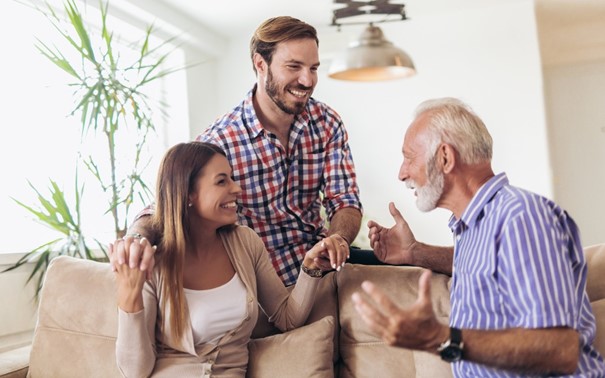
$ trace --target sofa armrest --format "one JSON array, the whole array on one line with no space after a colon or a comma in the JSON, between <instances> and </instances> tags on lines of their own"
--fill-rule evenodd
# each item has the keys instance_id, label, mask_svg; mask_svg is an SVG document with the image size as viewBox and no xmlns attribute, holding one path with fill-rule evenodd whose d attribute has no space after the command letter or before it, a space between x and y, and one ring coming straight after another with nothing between
<instances>
[{"instance_id":1,"label":"sofa armrest","mask_svg":"<svg viewBox=\"0 0 605 378\"><path fill-rule=\"evenodd\" d=\"M587 284L586 290L591 302L594 302L598 300L605 299L605 281L602 277L605 272L605 243L589 246L584 248L584 252L588 269Z\"/></svg>"},{"instance_id":2,"label":"sofa armrest","mask_svg":"<svg viewBox=\"0 0 605 378\"><path fill-rule=\"evenodd\" d=\"M7 351L0 353L0 378L25 378L27 374L29 366L29 360L31 345Z\"/></svg>"}]
</instances>

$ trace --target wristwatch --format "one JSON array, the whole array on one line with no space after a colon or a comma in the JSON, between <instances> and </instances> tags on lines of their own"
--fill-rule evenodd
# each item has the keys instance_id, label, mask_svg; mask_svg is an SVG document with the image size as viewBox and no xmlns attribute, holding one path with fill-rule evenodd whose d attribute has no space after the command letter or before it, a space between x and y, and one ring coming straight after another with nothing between
<instances>
[{"instance_id":1,"label":"wristwatch","mask_svg":"<svg viewBox=\"0 0 605 378\"><path fill-rule=\"evenodd\" d=\"M463 351L463 347L462 334L460 329L452 327L450 327L450 338L441 344L438 349L438 352L443 360L447 362L454 362L462 360Z\"/></svg>"}]
</instances>

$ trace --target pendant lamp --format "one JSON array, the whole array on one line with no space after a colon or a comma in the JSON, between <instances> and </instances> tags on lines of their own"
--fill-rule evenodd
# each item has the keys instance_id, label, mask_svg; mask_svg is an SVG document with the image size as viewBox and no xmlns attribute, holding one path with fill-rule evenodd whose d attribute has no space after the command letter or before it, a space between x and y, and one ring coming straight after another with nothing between
<instances>
[{"instance_id":1,"label":"pendant lamp","mask_svg":"<svg viewBox=\"0 0 605 378\"><path fill-rule=\"evenodd\" d=\"M405 52L386 39L382 31L379 27L369 24L357 40L351 43L345 52L336 57L332 62L330 66L328 76L335 79L357 81L379 81L403 78L413 76L416 72L414 64L409 55Z\"/></svg>"},{"instance_id":2,"label":"pendant lamp","mask_svg":"<svg viewBox=\"0 0 605 378\"><path fill-rule=\"evenodd\" d=\"M329 67L328 76L339 80L362 81L380 81L404 78L415 75L416 71L413 61L408 54L386 39L381 29L374 24L390 21L406 20L405 5L400 3L395 3L390 0L334 0L334 3L344 7L339 8L333 11L332 25L339 28L344 25L361 24L368 24L357 40L351 43L345 51L335 57ZM364 17L364 22L353 22L341 23L342 18ZM382 19L376 19L378 15ZM374 17L373 21L368 19Z\"/></svg>"}]
</instances>

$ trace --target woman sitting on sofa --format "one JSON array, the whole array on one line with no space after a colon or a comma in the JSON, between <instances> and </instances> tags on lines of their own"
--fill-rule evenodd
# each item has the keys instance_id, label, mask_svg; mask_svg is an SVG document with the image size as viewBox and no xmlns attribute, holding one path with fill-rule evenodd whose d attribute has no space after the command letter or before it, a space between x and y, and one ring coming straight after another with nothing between
<instances>
[{"instance_id":1,"label":"woman sitting on sofa","mask_svg":"<svg viewBox=\"0 0 605 378\"><path fill-rule=\"evenodd\" d=\"M237 199L242 189L231 179L231 168L223 151L212 144L197 142L177 144L164 155L158 174L156 192L156 210L153 216L154 231L160 236L156 256L156 266L146 283L146 272L123 264L116 266L119 326L116 344L116 356L119 369L125 377L159 376L174 377L206 377L212 375L235 377L245 376L248 359L247 345L258 316L259 304L272 322L283 331L303 325L309 315L322 271L328 267L343 266L347 254L329 250L320 242L307 252L295 288L290 293L283 285L271 263L263 243L256 233L247 227L237 225ZM140 243L149 243L143 238ZM115 245L110 245L111 254Z\"/></svg>"}]
</instances>

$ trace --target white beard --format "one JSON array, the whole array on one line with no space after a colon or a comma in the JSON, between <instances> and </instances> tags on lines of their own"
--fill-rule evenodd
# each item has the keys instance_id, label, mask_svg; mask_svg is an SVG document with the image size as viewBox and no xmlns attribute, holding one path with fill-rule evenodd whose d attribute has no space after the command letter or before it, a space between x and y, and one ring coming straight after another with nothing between
<instances>
[{"instance_id":1,"label":"white beard","mask_svg":"<svg viewBox=\"0 0 605 378\"><path fill-rule=\"evenodd\" d=\"M437 204L443 193L444 185L444 174L440 172L433 166L429 163L427 167L427 184L419 188L414 181L410 179L405 181L406 186L411 189L416 188L417 199L416 204L418 209L423 212L428 212L434 210L437 206Z\"/></svg>"}]
</instances>

